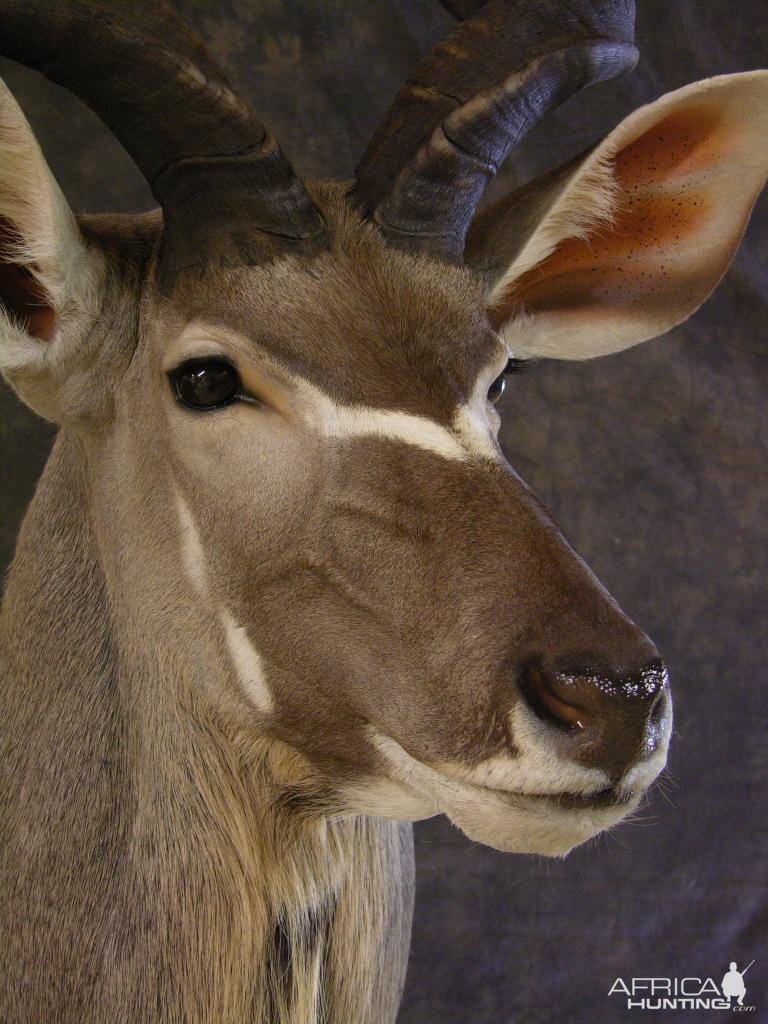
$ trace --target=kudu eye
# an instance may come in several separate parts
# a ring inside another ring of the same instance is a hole
[[[494,380],[489,389],[488,394],[488,401],[495,405],[501,398],[506,388],[506,379],[504,373]]]
[[[220,359],[196,359],[182,364],[170,373],[170,379],[176,395],[180,402],[189,408],[197,410],[209,410],[221,408],[235,402],[241,396],[241,383],[238,373],[230,363]]]
[[[494,380],[489,389],[488,394],[488,399],[490,403],[496,405],[506,390],[506,378],[510,375],[521,372],[524,367],[524,360],[512,358],[510,358],[507,363],[505,368],[501,375]]]

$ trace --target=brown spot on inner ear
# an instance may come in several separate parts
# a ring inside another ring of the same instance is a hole
[[[733,131],[724,117],[722,109],[702,103],[696,103],[670,114],[621,150],[615,157],[615,173],[618,184],[624,189],[667,182],[710,168],[726,156]]]
[[[642,288],[645,277],[664,275],[666,268],[682,256],[691,239],[703,228],[711,212],[711,203],[706,193],[687,190],[683,193],[655,194],[639,197],[625,196],[613,224],[588,240],[568,239],[560,243],[549,257],[517,279],[505,301],[519,303],[538,309],[568,306],[578,300],[626,285],[631,278],[635,289]]]
[[[512,282],[489,314],[493,324],[504,324],[521,305],[535,310],[595,307],[607,300],[620,305],[651,289],[660,296],[674,270],[679,275],[682,264],[697,264],[697,240],[705,236],[718,199],[711,190],[706,172],[728,160],[739,135],[720,105],[699,101],[672,112],[614,155],[613,172],[619,191],[617,211],[611,224],[596,227],[590,239],[564,238],[549,256]]]
[[[55,312],[48,296],[29,268],[9,259],[8,254],[18,251],[21,240],[17,228],[6,218],[0,218],[0,302],[7,312],[21,324],[30,335],[44,341],[51,341],[55,331]]]

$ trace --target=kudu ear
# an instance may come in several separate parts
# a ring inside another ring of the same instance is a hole
[[[104,261],[98,249],[84,241],[72,212],[48,168],[28,122],[7,87],[0,80],[0,369],[21,397],[40,414],[55,421],[64,421],[73,395],[63,395],[70,377],[90,358],[85,350],[88,331],[98,307],[99,283],[103,276]]]
[[[768,174],[768,71],[759,71],[713,78],[684,87],[634,112],[589,153],[495,203],[477,217],[468,236],[465,260],[487,272],[490,278],[489,313],[514,355],[582,359],[618,351],[662,334],[689,316],[711,294],[737,250],[752,208]]]

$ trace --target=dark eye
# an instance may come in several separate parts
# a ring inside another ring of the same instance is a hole
[[[220,359],[200,359],[185,362],[170,374],[171,381],[178,399],[187,407],[198,410],[209,410],[224,407],[234,402],[240,396],[241,385],[237,370],[229,363]]]
[[[488,400],[495,405],[501,398],[504,393],[506,386],[506,379],[504,373],[494,380],[489,389],[488,394]]]
[[[519,359],[510,358],[502,374],[494,380],[489,389],[488,394],[488,400],[495,405],[500,399],[504,393],[506,385],[506,380],[507,376],[517,373],[522,372],[524,365],[524,361]]]

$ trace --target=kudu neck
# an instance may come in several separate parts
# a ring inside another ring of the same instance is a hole
[[[101,951],[103,972],[92,984],[113,986],[98,1005],[135,1006],[137,1020],[161,990],[186,1019],[225,1022],[278,1019],[288,1024],[316,1020],[321,1002],[339,1011],[328,1020],[394,1020],[394,1007],[384,1006],[402,986],[402,956],[387,954],[407,943],[411,901],[410,829],[375,819],[298,818],[282,805],[276,777],[291,778],[291,756],[285,748],[237,732],[186,676],[174,644],[158,645],[161,629],[138,616],[134,595],[125,595],[107,567],[85,456],[79,441],[62,433],[55,446],[22,529],[1,613],[4,718],[12,765],[8,785],[13,828],[21,835],[40,816],[50,823],[25,899],[27,917],[49,900],[62,907],[61,934],[106,935],[116,927],[137,953],[127,967],[119,950]],[[67,943],[72,975],[87,973],[77,957],[97,954]],[[173,978],[161,977],[169,949],[174,950]],[[334,966],[352,961],[359,966],[341,976]],[[109,558],[132,557],[128,549]],[[45,887],[53,878],[55,898]]]

